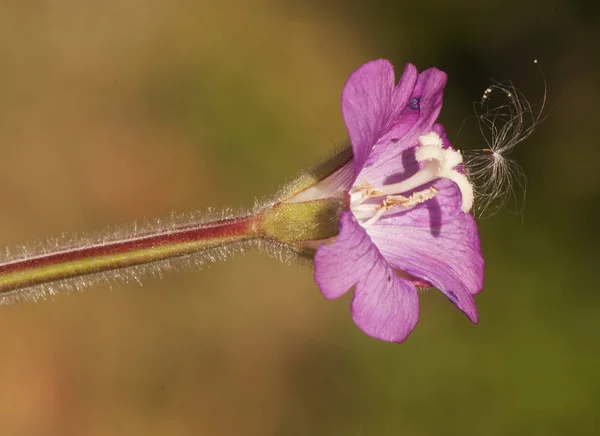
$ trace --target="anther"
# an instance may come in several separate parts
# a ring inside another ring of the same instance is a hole
[[[435,197],[439,191],[433,186],[424,190],[416,192],[407,197],[400,195],[388,195],[380,205],[375,206],[376,214],[367,221],[364,225],[365,227],[373,224],[377,221],[389,210],[400,207],[403,210],[411,209]]]

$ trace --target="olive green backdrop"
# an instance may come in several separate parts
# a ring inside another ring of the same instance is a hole
[[[363,62],[380,57],[390,58],[399,71],[410,60],[422,69],[434,65],[450,74],[441,120],[458,148],[483,148],[471,108],[492,79],[511,81],[535,103],[543,97],[543,79],[531,60],[538,59],[548,81],[548,118],[516,154],[529,179],[526,207],[520,216],[507,209],[479,224],[487,263],[485,290],[477,297],[481,323],[475,327],[436,290],[422,294],[420,324],[404,345],[371,341],[354,326],[348,312],[349,297],[333,302],[324,301],[307,267],[285,265],[255,252],[202,270],[190,270],[138,285],[104,286],[46,302],[0,307],[0,435],[258,435],[478,435],[594,435],[600,433],[600,294],[598,275],[600,160],[598,133],[599,14],[592,2],[560,0],[532,1],[417,1],[119,0],[1,0],[0,13],[0,245],[13,247],[72,232],[84,234],[139,219],[226,206],[249,207],[333,148],[346,135],[339,107],[340,93],[347,76]]]

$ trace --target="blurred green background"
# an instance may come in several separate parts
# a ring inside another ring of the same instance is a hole
[[[458,148],[483,147],[471,109],[492,79],[511,81],[535,103],[542,98],[543,80],[531,61],[537,57],[548,81],[548,118],[516,154],[529,179],[526,208],[520,217],[507,210],[479,223],[487,264],[485,290],[477,297],[481,324],[474,326],[437,291],[422,294],[420,324],[405,344],[393,345],[370,340],[353,325],[348,310],[349,297],[332,303],[323,299],[308,268],[283,265],[263,254],[252,253],[206,269],[172,274],[160,282],[147,277],[143,286],[102,287],[45,302],[0,307],[0,435],[347,435],[600,435],[600,282],[597,277],[600,174],[598,134],[599,14],[594,2],[558,0],[524,2],[511,0],[405,2],[401,1],[135,0],[4,0],[0,1],[0,246],[27,244],[66,232],[86,233],[139,219],[233,205],[248,207],[325,154],[346,135],[339,108],[340,91],[348,75],[366,60],[388,57],[399,71],[408,60],[422,69],[434,65],[450,74],[441,119]]]

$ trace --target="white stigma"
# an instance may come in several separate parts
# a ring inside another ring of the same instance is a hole
[[[418,138],[419,144],[416,150],[415,155],[417,162],[424,163],[423,167],[414,175],[398,183],[376,187],[369,185],[359,185],[354,187],[351,192],[351,208],[356,217],[365,226],[370,226],[383,216],[386,212],[393,209],[397,211],[408,210],[435,197],[438,191],[434,186],[426,188],[418,189],[425,185],[439,179],[448,179],[454,182],[460,190],[462,199],[461,208],[462,212],[469,212],[473,206],[474,198],[473,188],[467,177],[456,169],[463,161],[461,152],[451,149],[444,149],[441,137],[436,132],[432,131]],[[385,197],[380,204],[366,203],[371,200],[381,197]],[[414,192],[408,196],[401,195],[410,191]]]

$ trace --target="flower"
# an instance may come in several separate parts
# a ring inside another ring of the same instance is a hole
[[[364,65],[352,74],[345,85],[342,96],[342,112],[352,145],[353,159],[345,166],[294,200],[328,196],[341,192],[345,194],[348,208],[340,215],[339,234],[333,242],[320,245],[315,254],[315,280],[326,299],[339,298],[355,285],[351,308],[352,320],[368,335],[384,341],[403,342],[417,325],[419,311],[417,286],[433,286],[442,291],[474,324],[479,319],[473,296],[483,287],[483,261],[475,219],[468,213],[473,203],[473,188],[462,170],[462,154],[451,147],[442,126],[436,123],[442,104],[446,74],[432,67],[420,73],[409,63],[396,86],[392,65],[386,60],[375,60]]]

